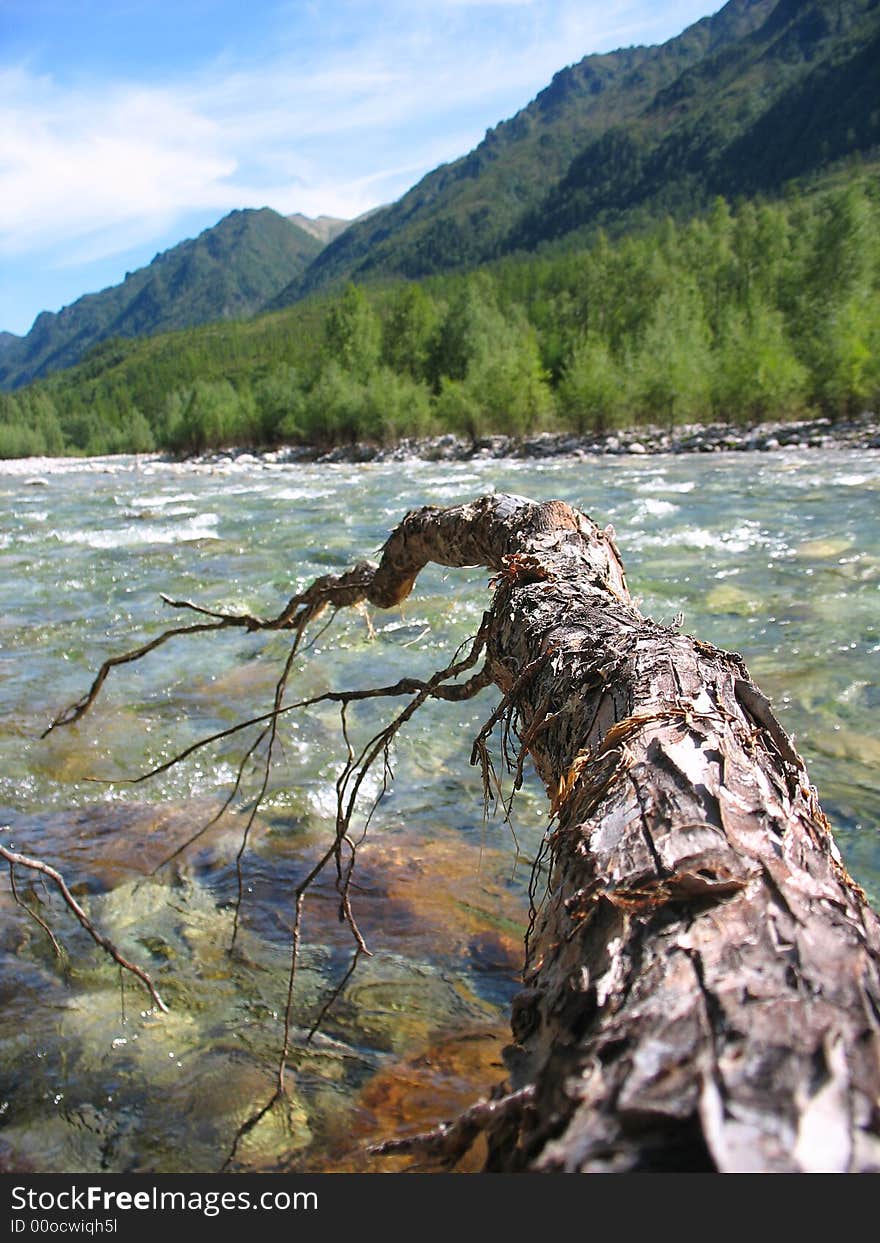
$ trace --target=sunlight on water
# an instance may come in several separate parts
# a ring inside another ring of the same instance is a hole
[[[376,554],[390,526],[418,504],[453,504],[490,489],[570,501],[616,529],[631,588],[646,612],[665,621],[682,611],[686,630],[742,654],[806,757],[850,868],[876,901],[880,895],[879,742],[873,724],[880,701],[880,461],[877,454],[788,452],[758,455],[373,465],[174,464],[145,459],[0,464],[0,823],[4,841],[59,866],[102,929],[154,975],[172,1013],[159,1017],[130,978],[123,983],[49,893],[21,878],[21,889],[60,933],[69,961],[57,963],[47,938],[0,887],[0,1170],[214,1170],[224,1162],[237,1128],[272,1094],[282,1036],[294,889],[334,833],[337,777],[345,754],[337,708],[321,704],[284,718],[277,762],[243,857],[241,926],[234,953],[229,952],[238,886],[235,859],[261,773],[246,765],[241,797],[204,833],[183,848],[221,809],[252,735],[235,735],[144,784],[123,784],[204,737],[266,710],[288,650],[284,637],[231,632],[169,643],[140,664],[114,671],[94,711],[75,728],[37,739],[58,709],[81,696],[105,656],[145,641],[177,617],[159,595],[269,614],[312,578]],[[422,1128],[458,1110],[503,1076],[500,1054],[521,957],[529,865],[547,821],[539,783],[527,782],[511,826],[483,821],[480,779],[468,765],[470,742],[496,701],[488,691],[469,704],[428,704],[391,748],[394,782],[385,793],[376,773],[361,792],[363,813],[379,800],[359,855],[354,902],[370,951],[310,1041],[309,1028],[347,971],[353,949],[331,877],[307,901],[293,1024],[288,1100],[249,1132],[236,1157],[244,1169],[395,1169],[402,1164],[365,1155],[376,1138]],[[412,600],[385,615],[340,617],[296,661],[289,699],[432,673],[477,627],[486,599],[486,572],[427,569]],[[393,709],[373,701],[350,709],[351,739],[366,741]]]

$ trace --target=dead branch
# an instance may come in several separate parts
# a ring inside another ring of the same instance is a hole
[[[42,861],[11,850],[0,844],[0,856],[9,863],[11,881],[15,895],[14,867],[20,867],[33,871],[50,880],[57,889],[65,903],[96,944],[123,969],[136,977],[148,991],[156,1008],[167,1014],[168,1009],[148,974],[141,968],[127,960],[109,939],[98,931],[84,910],[72,895],[61,874],[54,868]],[[56,953],[60,956],[61,952],[56,938],[43,920],[26,907],[50,938]]]

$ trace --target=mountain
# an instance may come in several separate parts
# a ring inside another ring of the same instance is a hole
[[[159,255],[147,266],[127,275],[121,284],[81,298],[58,313],[42,312],[26,337],[4,334],[0,343],[0,389],[14,389],[49,372],[74,364],[96,345],[112,337],[136,337],[226,319],[249,318],[303,270],[322,248],[321,241],[274,211],[266,209],[234,211],[211,228]]]
[[[531,249],[549,239],[562,237],[586,225],[611,223],[627,212],[691,212],[715,196],[735,197],[777,192],[790,180],[812,175],[845,156],[875,153],[880,143],[880,4],[876,1],[780,0],[764,24],[746,37],[702,59],[657,95],[633,127],[616,126],[586,145],[535,211],[526,214],[507,240],[511,248]]]
[[[847,155],[877,152],[880,133],[880,0],[731,0],[717,13],[701,20],[662,46],[629,48],[589,57],[559,72],[530,105],[490,131],[470,154],[429,174],[396,203],[349,227],[268,305],[282,307],[321,287],[381,277],[415,278],[476,264],[602,226],[619,228],[670,212],[685,216],[706,206],[715,195],[774,193],[789,179],[811,175]]]
[[[324,215],[313,218],[307,217],[299,213],[287,216],[289,220],[326,245],[333,241],[351,225],[365,220],[384,208],[380,206],[368,210],[352,220],[346,220]]]
[[[880,152],[880,0],[732,0],[660,47],[633,47],[589,57],[559,72],[528,106],[491,130],[471,153],[428,174],[397,202],[349,222],[330,217],[283,217],[268,209],[233,212],[197,238],[181,243],[111,289],[82,298],[57,314],[43,312],[25,338],[0,333],[0,389],[12,389],[79,360],[103,340],[140,336],[283,308],[318,290],[355,280],[414,278],[471,268],[508,254],[585,245],[601,226],[616,235],[670,214],[683,220],[706,208],[714,197],[779,193],[787,183],[830,170],[849,157],[876,161]]]
[[[292,223],[325,245],[334,240],[348,227],[351,221],[344,219],[323,215],[314,218],[310,218],[300,213],[295,213],[285,217]]]

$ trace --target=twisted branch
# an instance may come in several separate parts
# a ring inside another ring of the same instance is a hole
[[[149,975],[141,968],[127,960],[109,939],[97,930],[84,910],[72,895],[61,874],[54,868],[42,861],[11,850],[0,844],[0,855],[9,865],[14,892],[14,867],[22,867],[44,876],[54,884],[65,903],[96,944],[123,969],[136,977],[149,993],[155,1007],[164,1013],[168,1013],[168,1008],[162,999]],[[30,911],[51,938],[55,950],[60,954],[60,948],[54,936],[42,920]]]

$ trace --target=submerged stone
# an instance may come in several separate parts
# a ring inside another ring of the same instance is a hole
[[[846,551],[853,546],[853,541],[846,537],[831,537],[806,541],[798,546],[795,553],[799,558],[820,560],[836,557]]]

